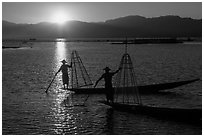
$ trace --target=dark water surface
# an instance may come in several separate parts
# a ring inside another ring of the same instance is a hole
[[[2,128],[3,134],[86,134],[143,134],[147,135],[152,134],[164,135],[169,134],[202,134],[202,127],[185,123],[158,119],[142,115],[135,115],[114,110],[109,107],[99,103],[98,101],[106,99],[104,95],[91,95],[83,107],[82,105],[87,95],[76,95],[68,91],[61,90],[61,74],[58,75],[49,90],[49,94],[45,94],[45,90],[56,72],[59,68],[61,64],[61,60],[65,58],[70,62],[71,50],[77,50],[85,65],[94,83],[98,79],[103,72],[102,68],[108,66],[114,70],[117,69],[124,50],[124,45],[112,45],[108,43],[74,42],[67,43],[61,42],[37,42],[32,44],[32,48],[8,49],[2,50]],[[128,51],[133,61],[137,78],[138,85],[144,85],[156,83],[172,82],[197,78],[202,78],[202,47],[201,43],[185,43],[183,44],[163,44],[129,45]],[[189,108],[202,108],[202,80],[177,88],[165,91],[166,92],[171,92],[171,94],[161,95],[142,95],[143,104],[166,107]],[[100,81],[99,86],[102,86],[104,83]]]

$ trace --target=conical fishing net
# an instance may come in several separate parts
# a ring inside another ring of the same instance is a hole
[[[78,88],[92,85],[92,82],[88,73],[77,51],[74,50],[71,55],[72,68],[71,75],[71,82],[72,88]]]
[[[126,48],[126,52],[122,57],[122,58],[120,62],[120,66],[119,66],[121,69],[116,76],[115,83],[115,88],[114,101],[115,103],[132,104],[141,104],[141,100],[137,86],[136,78],[133,65],[129,53],[128,55],[127,50]]]

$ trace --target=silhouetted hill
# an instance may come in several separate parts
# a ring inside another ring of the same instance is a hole
[[[202,37],[202,19],[198,20],[189,18],[182,18],[178,16],[164,16],[151,18],[147,18],[140,16],[127,16],[123,17],[105,21],[105,22],[96,23],[92,23],[77,21],[70,21],[66,22],[63,26],[59,26],[58,24],[46,22],[42,22],[37,24],[17,24],[5,21],[2,21],[2,33],[3,39],[10,38],[54,38],[58,37],[75,38],[116,38],[123,37],[121,38],[128,37]]]
[[[139,16],[129,16],[121,18],[120,18],[113,20],[109,20],[104,23],[115,26],[119,26],[125,28],[126,28],[126,33],[130,36],[147,37],[173,37],[192,36],[201,36],[202,34],[202,20],[197,20],[189,18],[181,18],[178,16],[164,16],[152,18],[146,18]]]

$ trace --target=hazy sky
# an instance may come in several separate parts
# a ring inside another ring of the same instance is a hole
[[[77,20],[89,22],[93,22],[104,21],[110,19],[131,15],[140,15],[146,17],[155,17],[167,15],[178,15],[182,17],[190,17],[196,19],[202,19],[202,3],[200,2],[141,2],[114,2],[110,3],[104,2],[89,3],[85,2],[85,3],[80,2],[72,3],[74,2],[61,3],[53,2],[55,3],[45,2],[15,2],[3,2],[2,7],[2,16],[3,20],[5,20],[17,23],[36,23],[45,21],[50,22],[56,22],[61,19],[64,20]]]

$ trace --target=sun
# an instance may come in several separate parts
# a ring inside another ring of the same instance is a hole
[[[59,11],[57,12],[55,12],[52,16],[52,17],[51,21],[55,23],[62,24],[63,24],[67,21],[71,19],[69,18],[68,14],[63,13],[65,12]]]

